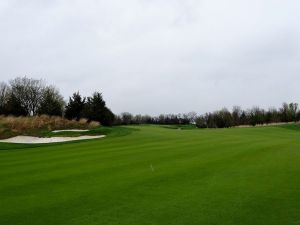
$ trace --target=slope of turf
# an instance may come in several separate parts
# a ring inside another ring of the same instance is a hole
[[[155,126],[141,126],[134,129],[116,128],[118,132],[108,131],[113,134],[104,139],[71,143],[36,146],[0,144],[0,224],[10,225],[27,224],[31,225],[94,224],[103,224],[142,225],[153,224],[211,225],[215,224],[230,225],[279,225],[300,224],[300,129],[293,127],[289,129],[283,127],[241,128],[210,130],[188,129],[171,129]]]

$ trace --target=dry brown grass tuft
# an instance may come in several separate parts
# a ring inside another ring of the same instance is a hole
[[[96,121],[91,121],[89,124],[89,129],[93,129],[99,127],[100,125],[100,123]]]
[[[84,118],[81,118],[79,121],[80,124],[84,124],[88,123],[88,120]]]
[[[18,133],[25,131],[42,129],[52,131],[50,130],[69,129],[89,129],[96,128],[100,126],[99,122],[92,121],[90,122],[86,119],[81,119],[80,121],[72,120],[68,120],[64,118],[55,116],[42,115],[40,116],[26,117],[22,116],[18,117],[10,116],[0,116],[0,127],[4,127],[1,130],[5,128]]]

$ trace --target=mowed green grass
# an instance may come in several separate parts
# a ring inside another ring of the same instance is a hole
[[[172,129],[156,126],[140,126],[132,128],[112,128],[117,131],[121,130],[129,132],[118,132],[103,139],[61,144],[34,146],[0,144],[0,197],[0,224],[7,225],[27,224],[32,225],[96,224],[145,225],[149,224],[184,225],[287,225],[300,224],[300,129],[298,125],[278,127],[215,129]]]

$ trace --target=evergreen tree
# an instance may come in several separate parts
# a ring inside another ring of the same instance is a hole
[[[74,119],[78,120],[81,118],[83,109],[84,109],[86,99],[81,97],[82,96],[78,93],[80,92],[75,92],[77,93],[73,93],[73,96],[69,98],[69,101],[65,109],[65,117],[68,119]]]
[[[23,116],[25,116],[27,115],[27,111],[25,107],[23,107],[20,101],[12,94],[10,94],[6,103],[3,110],[5,115]]]
[[[87,118],[91,121],[93,120],[99,122],[103,125],[108,126],[112,125],[112,124],[114,120],[114,115],[111,111],[111,110],[106,107],[106,103],[103,99],[102,94],[98,92],[95,92],[92,97],[88,97],[83,111],[83,116]]]
[[[59,93],[59,92],[55,87],[49,86],[44,91],[40,105],[38,109],[38,114],[46,114],[52,116],[61,116],[63,115],[64,107],[65,104],[63,98]]]

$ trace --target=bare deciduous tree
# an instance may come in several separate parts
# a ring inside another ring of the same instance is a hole
[[[195,123],[197,118],[197,113],[195,112],[189,112],[187,115],[188,119],[190,123]]]
[[[21,104],[26,110],[28,115],[35,115],[37,112],[37,110],[41,101],[45,87],[44,81],[25,77],[19,77],[10,81],[11,89],[14,96]]]
[[[0,84],[0,110],[1,112],[7,102],[9,97],[9,87],[6,83],[2,82]]]

